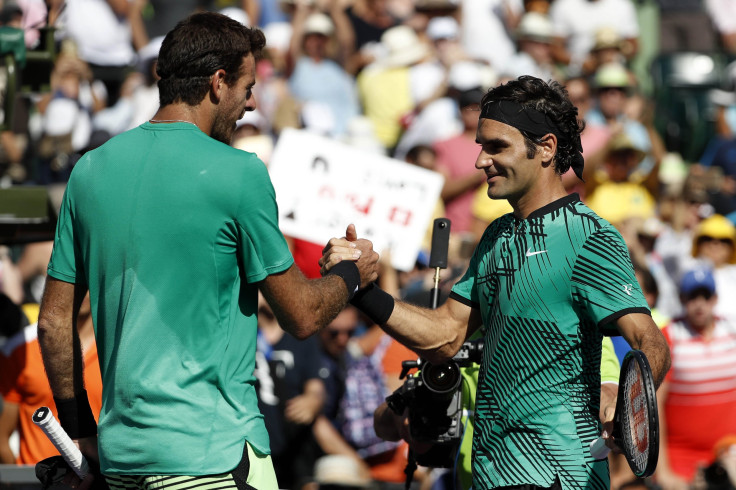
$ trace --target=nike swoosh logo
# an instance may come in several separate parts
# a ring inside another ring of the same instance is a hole
[[[526,257],[529,257],[547,252],[547,250],[532,252],[529,248],[526,252]]]

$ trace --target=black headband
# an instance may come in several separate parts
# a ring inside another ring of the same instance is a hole
[[[485,103],[481,110],[480,118],[492,119],[516,128],[538,138],[553,132],[560,142],[567,141],[563,133],[555,122],[544,113],[510,100],[498,100]],[[582,147],[579,135],[577,135],[571,145],[577,150],[573,156],[571,167],[578,178],[582,180],[584,161],[582,154]]]

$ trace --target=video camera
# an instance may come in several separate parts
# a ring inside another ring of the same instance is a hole
[[[463,429],[461,418],[463,413],[462,400],[462,376],[460,368],[469,366],[473,363],[480,363],[483,349],[483,341],[464,342],[458,353],[450,360],[441,364],[433,364],[422,359],[415,361],[403,361],[400,379],[406,378],[404,384],[386,399],[388,407],[396,414],[401,415],[408,409],[409,429],[413,441],[431,443],[433,448],[424,453],[416,455],[416,462],[422,466],[445,468],[452,467],[463,436]],[[420,372],[409,375],[409,371],[416,368]]]

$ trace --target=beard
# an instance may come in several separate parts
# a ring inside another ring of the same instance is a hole
[[[213,126],[210,136],[216,140],[221,142],[227,145],[231,145],[234,130],[235,123],[223,120],[217,120]]]

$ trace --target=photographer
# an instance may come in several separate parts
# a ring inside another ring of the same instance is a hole
[[[477,330],[483,331],[484,347],[476,394],[472,470],[473,488],[542,489],[587,488],[593,490],[609,490],[610,482],[607,459],[595,460],[588,449],[599,433],[601,336],[622,334],[631,346],[642,351],[650,361],[656,386],[664,377],[670,364],[668,345],[654,322],[634,274],[626,245],[617,230],[565,190],[560,177],[571,167],[580,178],[583,169],[577,112],[561,85],[526,76],[491,89],[482,99],[476,139],[481,148],[475,166],[486,174],[490,199],[507,199],[514,210],[491,223],[472,256],[467,272],[453,288],[448,300],[437,309],[422,308],[396,299],[374,286],[358,292],[352,301],[388,333],[431,363],[442,363],[453,357]],[[324,274],[342,260],[351,260],[351,242],[358,239],[352,227],[344,239],[331,239],[320,262]]]

